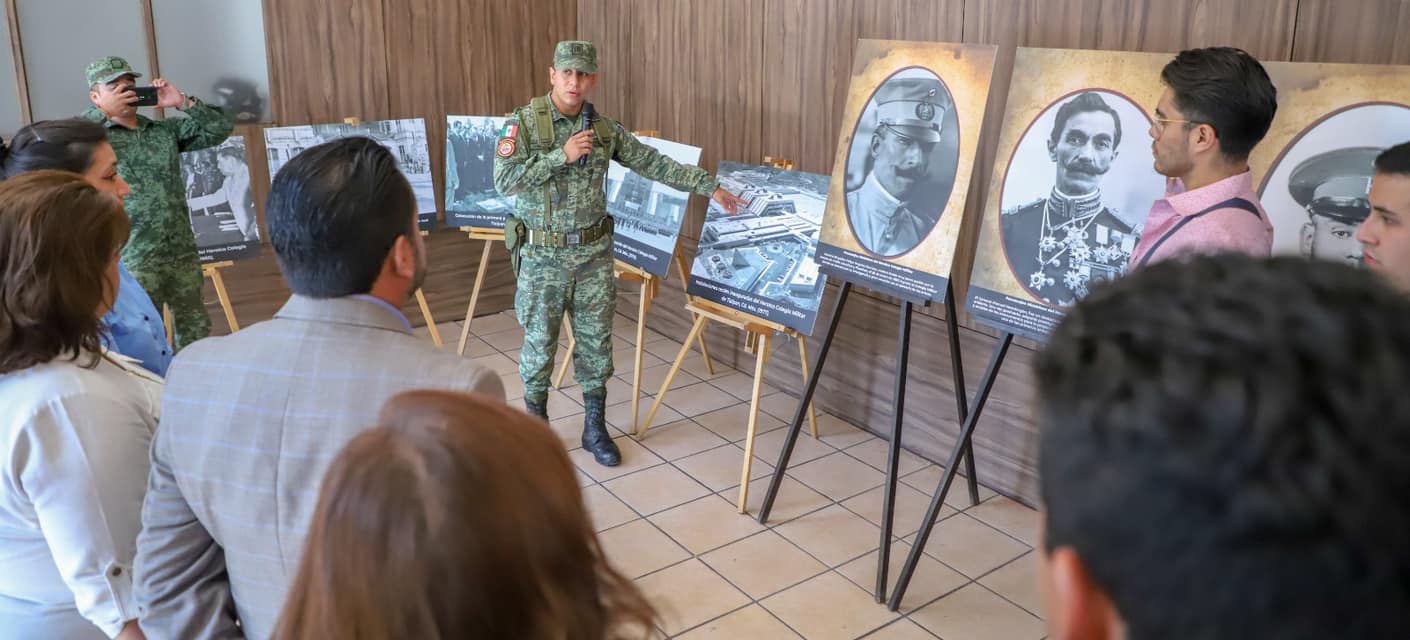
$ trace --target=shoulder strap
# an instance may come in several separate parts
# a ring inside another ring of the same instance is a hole
[[[1179,221],[1157,241],[1143,257],[1137,267],[1144,267],[1160,247],[1186,224],[1195,219],[1217,210],[1230,208],[1243,210],[1261,219],[1262,215],[1254,204],[1243,198],[1235,197],[1216,204],[1189,216],[1185,216]]]
[[[550,151],[554,146],[555,139],[550,105],[546,96],[537,96],[531,100],[530,107],[535,119],[533,134],[532,147],[539,151]]]
[[[607,118],[599,117],[592,122],[592,127],[596,136],[607,149],[607,153],[609,160],[615,156],[616,142],[614,131],[615,127],[613,121]]]

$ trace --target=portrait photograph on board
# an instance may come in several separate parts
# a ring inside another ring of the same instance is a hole
[[[723,161],[717,174],[721,186],[749,203],[732,216],[712,201],[709,205],[688,284],[688,294],[783,325],[805,335],[811,335],[826,282],[815,260],[818,232],[826,204],[829,176]]]
[[[613,161],[610,165],[606,180],[607,211],[614,221],[614,252],[617,259],[662,277],[666,277],[674,253],[690,194],[643,177]],[[702,149],[671,141],[649,137],[637,137],[640,141],[682,164],[698,165]]]
[[[446,220],[447,226],[486,229],[503,229],[505,218],[514,212],[515,196],[501,196],[493,185],[493,171],[495,146],[501,136],[507,118],[486,116],[447,116],[447,128],[445,196]]]
[[[196,241],[199,258],[204,263],[246,259],[258,256],[260,252],[260,240],[254,192],[252,188],[244,137],[232,136],[216,147],[183,153],[180,161],[191,227]]]
[[[271,179],[283,165],[304,149],[337,139],[355,136],[369,137],[392,152],[402,173],[410,182],[417,201],[418,226],[422,231],[435,229],[437,212],[425,122],[421,118],[410,119],[364,122],[356,125],[339,123],[268,128],[264,130]]]
[[[818,258],[824,272],[871,289],[918,302],[943,299],[965,204],[996,51],[993,46],[870,40],[861,40],[858,44],[830,186],[828,210],[821,230]]]
[[[1279,93],[1279,110],[1270,131],[1249,160],[1256,175],[1260,200],[1274,228],[1273,253],[1344,262],[1363,267],[1362,246],[1355,238],[1357,229],[1371,211],[1367,200],[1376,156],[1386,148],[1410,140],[1410,66],[1270,62],[1265,65]]]
[[[981,323],[1035,340],[1044,340],[1069,307],[1100,283],[1124,276],[1152,203],[1164,196],[1166,181],[1154,168],[1150,137],[1151,113],[1163,89],[1159,74],[1171,56],[1159,54],[1020,48],[1016,54],[1014,74],[1003,122],[966,301],[969,311]]]

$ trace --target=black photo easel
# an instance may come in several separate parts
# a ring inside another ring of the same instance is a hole
[[[893,420],[889,444],[876,584],[874,595],[878,603],[884,601],[887,584],[903,422],[912,313],[916,302],[903,300],[898,319],[897,365],[894,395]],[[810,406],[853,284],[844,280],[817,358],[784,442],[767,491],[759,511],[759,523],[766,523],[779,490],[804,419]],[[945,472],[946,488],[953,477],[959,455],[965,459],[971,503],[978,504],[978,489],[974,457],[968,434],[974,427],[969,423],[953,288],[947,281],[945,294],[946,318],[955,383],[956,407],[960,423],[969,425],[969,432],[963,431]],[[915,550],[921,548],[919,544],[914,547],[907,565],[912,571],[901,575],[907,582],[914,569]],[[928,526],[922,531],[928,535]]]

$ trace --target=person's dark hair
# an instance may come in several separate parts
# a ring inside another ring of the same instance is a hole
[[[107,140],[106,131],[101,124],[79,119],[39,121],[20,129],[7,144],[0,141],[0,178],[9,178],[35,170],[59,170],[82,174],[90,168],[95,150]]]
[[[1383,151],[1374,160],[1375,173],[1384,174],[1405,175],[1410,176],[1410,142],[1406,142],[1391,147]]]
[[[1269,130],[1277,110],[1277,91],[1261,63],[1243,50],[1231,47],[1212,47],[1182,51],[1162,69],[1161,79],[1173,92],[1175,105],[1190,123],[1184,123],[1186,130],[1199,123],[1208,124],[1214,129],[1220,144],[1220,151],[1226,159],[1237,162],[1244,161]]]
[[[310,147],[291,159],[273,179],[266,209],[270,240],[287,283],[294,293],[316,298],[329,298],[370,292],[397,237],[417,234],[414,193],[390,152],[367,137],[348,137]]]
[[[93,188],[81,175],[59,171],[34,171],[0,182],[0,374],[26,369],[66,355],[88,367],[97,366],[102,326],[98,311],[103,301],[115,298],[117,291],[110,291],[105,274],[115,255],[128,239],[129,222],[120,201]]]
[[[1122,136],[1122,123],[1119,114],[1103,98],[1099,93],[1089,91],[1081,94],[1061,105],[1058,109],[1050,136],[1050,145],[1057,145],[1060,140],[1063,129],[1070,118],[1076,114],[1090,112],[1101,112],[1109,114],[1115,123],[1115,133],[1112,148],[1119,147]]]
[[[1291,257],[1264,259],[1225,255],[1159,263],[1094,290],[1070,309],[1036,362],[1041,430],[1040,463],[1048,548],[1071,547],[1114,604],[1133,639],[1263,639],[1397,638],[1410,628],[1410,396],[1410,300],[1368,273],[1344,264]]]
[[[486,396],[436,391],[411,391],[391,398],[382,409],[377,428],[362,432],[346,446],[327,470],[301,562],[274,637],[283,640],[323,638],[402,639],[514,638],[520,640],[606,640],[638,627],[642,638],[650,634],[656,614],[635,585],[607,564],[586,510],[573,466],[557,435],[545,424]]]

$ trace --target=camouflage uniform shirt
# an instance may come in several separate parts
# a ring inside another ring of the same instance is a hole
[[[233,122],[218,108],[192,98],[193,105],[184,112],[190,117],[157,121],[138,114],[136,129],[131,129],[111,121],[96,107],[90,107],[79,117],[104,124],[118,160],[118,172],[132,190],[125,200],[126,211],[131,219],[131,235],[122,255],[123,262],[137,271],[151,265],[164,265],[197,260],[197,251],[187,209],[179,155],[183,152],[213,147],[224,141],[233,132]]]

